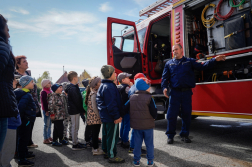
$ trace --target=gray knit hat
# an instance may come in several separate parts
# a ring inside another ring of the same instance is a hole
[[[109,65],[104,65],[103,67],[102,65],[101,72],[102,74],[105,79],[106,79],[110,78],[115,70],[113,66]]]
[[[22,76],[19,81],[19,83],[22,87],[23,88],[29,84],[33,79],[33,78],[27,75],[26,76]]]

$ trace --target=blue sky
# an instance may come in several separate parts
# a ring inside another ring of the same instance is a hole
[[[13,48],[13,52],[15,56],[19,55],[23,55],[27,56],[28,63],[33,77],[37,78],[45,71],[49,71],[54,83],[63,73],[63,64],[66,71],[75,71],[81,73],[85,68],[92,76],[99,75],[101,66],[107,63],[106,33],[107,17],[113,17],[132,21],[136,21],[140,18],[139,13],[140,10],[155,2],[155,0],[109,0],[94,0],[92,1],[82,0],[0,0],[0,14],[7,18],[10,31],[10,42]]]

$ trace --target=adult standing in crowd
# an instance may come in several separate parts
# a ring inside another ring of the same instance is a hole
[[[195,86],[195,79],[194,70],[198,70],[200,71],[208,69],[213,67],[216,61],[225,61],[225,55],[220,55],[207,61],[204,63],[198,63],[195,59],[191,58],[184,57],[183,52],[183,47],[179,44],[175,44],[172,49],[173,54],[174,58],[166,63],[164,69],[162,76],[162,80],[161,87],[163,88],[163,92],[166,97],[169,98],[169,105],[167,113],[167,129],[166,134],[168,137],[167,144],[173,144],[173,139],[176,133],[176,127],[177,117],[181,109],[182,126],[181,133],[180,131],[181,140],[187,143],[191,143],[191,140],[188,138],[189,134],[189,130],[191,121],[192,103],[192,90]],[[170,89],[169,96],[167,95],[168,85]]]
[[[24,76],[28,75],[31,76],[30,72],[27,71],[28,67],[27,57],[23,55],[20,55],[15,57],[16,63],[16,70],[15,74],[19,75]],[[36,110],[37,116],[41,117],[40,105],[38,101],[37,91],[37,87],[35,83],[34,85],[34,89],[30,90],[31,93],[36,105]],[[35,120],[34,122],[31,122],[30,136],[30,140],[28,144],[28,148],[29,147],[35,148],[39,146],[38,145],[34,144],[32,140],[32,133],[34,125]]]
[[[0,13],[0,100],[0,150],[1,152],[5,138],[7,130],[8,120],[8,118],[13,117],[17,117],[18,113],[18,111],[17,104],[15,99],[15,95],[13,91],[13,83],[15,67],[15,59],[11,51],[11,48],[9,44],[9,40],[8,39],[10,38],[9,31],[7,23],[7,21]]]

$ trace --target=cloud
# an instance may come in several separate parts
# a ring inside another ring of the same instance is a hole
[[[91,13],[85,12],[67,11],[52,10],[47,12],[41,16],[35,17],[31,19],[20,22],[16,21],[9,21],[8,25],[16,31],[21,32],[27,31],[30,32],[35,32],[40,34],[45,37],[48,36],[57,34],[62,39],[76,38],[83,42],[89,43],[91,42],[100,43],[104,43],[106,38],[106,23],[99,23],[97,27],[98,19]]]
[[[104,12],[108,12],[113,10],[113,9],[109,4],[109,2],[104,2],[106,3],[100,4],[100,6],[99,11]]]
[[[30,12],[21,8],[12,8],[8,10],[10,10],[10,11],[18,13],[25,15],[28,15],[29,13]]]
[[[135,17],[139,18],[139,12],[137,8],[135,8],[133,9],[128,11],[124,13],[124,14],[128,16]]]

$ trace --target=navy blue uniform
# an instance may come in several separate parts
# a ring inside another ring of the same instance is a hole
[[[169,98],[169,105],[167,113],[167,129],[166,133],[169,139],[175,136],[177,117],[181,109],[182,127],[180,134],[181,137],[185,137],[189,136],[189,129],[191,120],[192,104],[192,92],[191,88],[195,88],[195,79],[194,70],[198,70],[200,71],[208,69],[213,67],[215,63],[215,59],[214,58],[204,63],[198,63],[195,59],[191,58],[182,57],[181,59],[173,59],[167,62],[164,69],[162,76],[162,81],[161,86],[164,91],[166,87],[168,91],[170,87]]]

